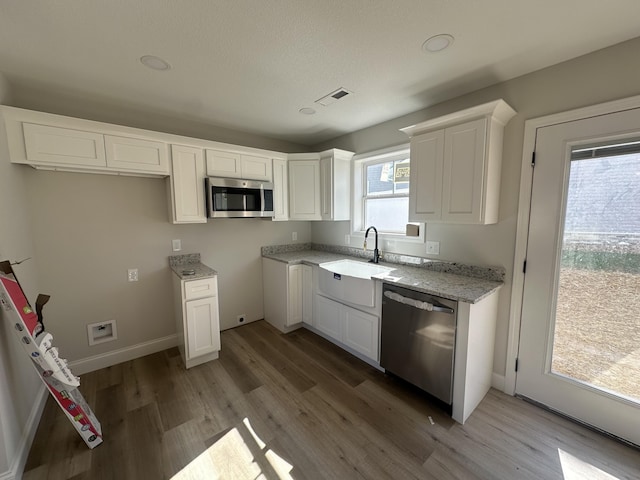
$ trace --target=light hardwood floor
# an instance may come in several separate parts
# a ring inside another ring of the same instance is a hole
[[[376,370],[310,332],[302,329],[284,336],[262,320],[223,333],[220,359],[186,371],[175,348],[82,376],[80,388],[103,425],[104,443],[89,451],[53,401],[49,399],[25,468],[24,480],[45,479],[296,479],[640,479],[640,452],[516,398],[491,390],[464,426],[455,423],[419,391]]]

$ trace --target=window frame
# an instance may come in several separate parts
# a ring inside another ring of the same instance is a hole
[[[366,192],[366,166],[406,159],[410,154],[409,143],[357,155],[354,155],[352,163],[352,212],[350,226],[351,236],[364,238],[365,231],[367,227],[364,223],[365,213],[365,198],[401,198],[408,197],[409,193],[405,194],[388,194],[376,196],[372,195],[367,197]],[[419,224],[419,235],[415,237],[401,233],[379,232],[379,239],[416,244],[425,242],[425,233],[426,227],[424,223],[410,222]]]

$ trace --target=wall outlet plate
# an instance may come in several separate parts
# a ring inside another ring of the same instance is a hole
[[[181,240],[179,239],[176,239],[172,240],[172,251],[177,252],[177,251],[181,251]]]
[[[137,282],[139,278],[138,271],[137,267],[133,269],[128,269],[127,273],[127,277],[129,282]]]
[[[293,231],[295,232],[292,232],[292,241],[297,241],[298,237],[297,232]]]
[[[426,253],[428,254],[435,255],[439,255],[439,248],[440,242],[436,241],[427,241],[426,244]]]

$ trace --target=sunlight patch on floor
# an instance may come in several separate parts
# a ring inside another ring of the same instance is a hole
[[[241,424],[229,431],[179,472],[170,480],[222,479],[247,480],[261,480],[269,478],[277,478],[281,480],[292,480],[290,473],[294,467],[266,446],[256,433],[246,417]],[[244,441],[250,437],[256,445],[249,445]],[[247,435],[243,436],[238,428],[245,428]],[[257,453],[260,458],[255,458]]]
[[[595,480],[619,480],[619,478],[611,475],[588,463],[558,448],[558,452],[564,480],[582,480],[586,479]]]

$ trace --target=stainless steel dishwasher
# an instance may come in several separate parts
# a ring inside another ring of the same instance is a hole
[[[452,404],[453,376],[457,302],[392,285],[383,284],[381,340],[381,366],[387,371],[405,380],[450,405]]]

